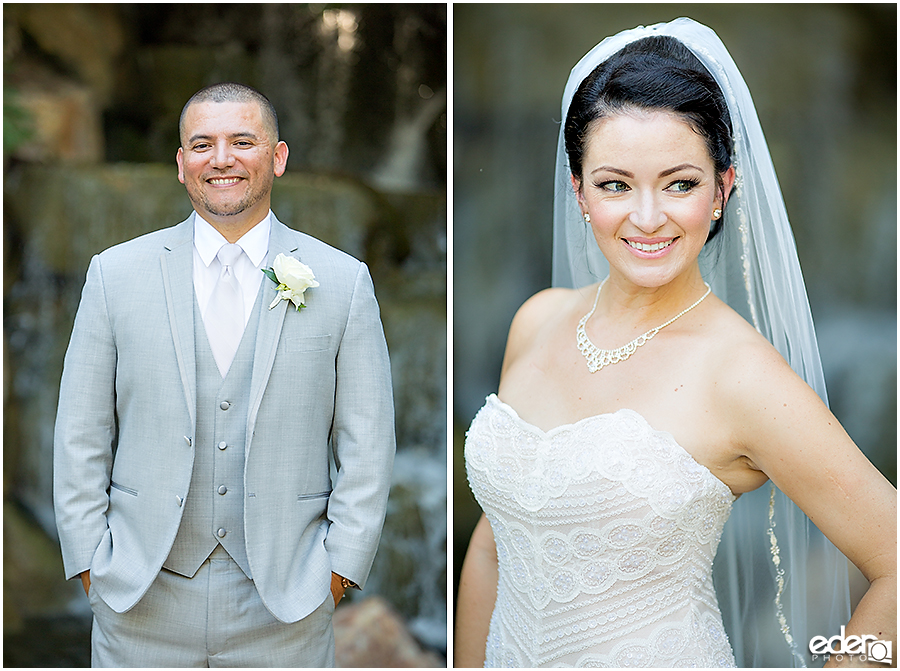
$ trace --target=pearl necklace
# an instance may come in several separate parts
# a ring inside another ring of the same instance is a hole
[[[607,350],[598,348],[592,343],[587,335],[584,327],[588,319],[593,315],[598,303],[600,292],[606,280],[605,278],[598,288],[593,307],[580,321],[576,330],[576,338],[579,349],[586,360],[589,371],[594,373],[605,367],[628,359],[637,349],[655,336],[659,331],[672,323],[697,306],[710,294],[711,290],[708,284],[704,282],[707,288],[706,292],[701,298],[674,317],[661,325],[639,336],[625,345],[615,349]]]

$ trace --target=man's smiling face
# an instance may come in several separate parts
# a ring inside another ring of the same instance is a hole
[[[260,106],[254,102],[203,102],[191,105],[185,113],[180,147],[176,157],[179,181],[185,185],[189,197],[196,211],[217,228],[221,226],[231,230],[248,229],[264,218],[270,207],[270,198],[274,177],[284,173],[288,152],[285,142],[277,142],[263,122]]]

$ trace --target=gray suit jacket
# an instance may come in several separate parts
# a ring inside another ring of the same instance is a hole
[[[265,606],[281,621],[295,622],[313,611],[329,595],[331,570],[364,586],[381,533],[394,454],[394,423],[389,360],[371,280],[366,265],[314,238],[292,230],[273,218],[268,262],[282,251],[311,266],[321,286],[306,291],[306,307],[299,314],[287,300],[266,310],[276,292],[266,277],[260,299],[266,301],[257,335],[246,437],[244,522],[250,570]],[[54,501],[65,569],[68,579],[90,568],[95,592],[116,612],[125,612],[140,600],[166,560],[179,526],[193,466],[196,402],[194,330],[194,314],[192,218],[180,224],[113,247],[92,258],[64,364],[54,442]],[[333,483],[329,471],[329,447],[338,471]]]

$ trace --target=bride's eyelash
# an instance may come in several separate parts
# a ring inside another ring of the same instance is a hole
[[[605,180],[600,182],[594,182],[594,187],[603,190],[617,192],[626,190],[629,188],[627,184],[620,180]],[[684,178],[673,181],[667,188],[668,190],[677,185],[682,185],[682,190],[686,192],[695,188],[701,184],[701,180],[697,178]],[[620,187],[618,188],[610,188],[612,187]]]
[[[628,188],[627,184],[626,184],[620,180],[607,180],[600,182],[594,182],[594,186],[599,189],[610,191],[623,191]],[[608,188],[613,185],[619,185],[625,187],[621,189],[614,189]]]
[[[682,179],[679,179],[673,182],[667,189],[680,184],[686,187],[683,191],[689,191],[695,188],[700,185],[701,181],[696,178],[686,178]]]

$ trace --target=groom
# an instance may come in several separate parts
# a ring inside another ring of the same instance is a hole
[[[186,221],[111,248],[92,258],[64,364],[54,442],[54,499],[66,577],[80,576],[93,609],[92,666],[198,666],[334,666],[332,612],[348,586],[362,587],[372,564],[384,518],[394,451],[393,410],[388,356],[371,279],[365,264],[279,222],[269,209],[273,180],[285,171],[289,147],[278,139],[277,117],[269,101],[253,88],[221,83],[195,93],[182,112],[176,166],[195,211]]]

